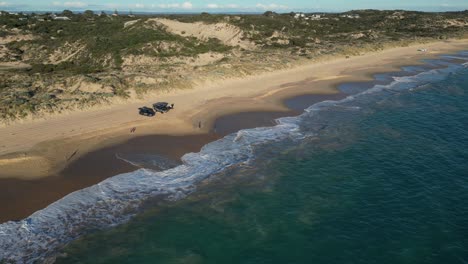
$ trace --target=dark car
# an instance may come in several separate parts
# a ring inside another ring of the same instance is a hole
[[[151,117],[155,115],[156,113],[153,109],[145,106],[146,107],[143,107],[139,108],[139,114],[145,116],[149,116]]]
[[[153,104],[153,107],[156,112],[165,113],[174,108],[174,104],[169,105],[169,103],[165,102],[160,102]]]

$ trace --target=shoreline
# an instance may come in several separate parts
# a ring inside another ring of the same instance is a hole
[[[28,210],[33,212],[44,207],[54,199],[60,198],[74,190],[80,189],[98,182],[106,178],[127,171],[118,171],[121,169],[136,170],[124,162],[128,166],[121,165],[115,172],[108,167],[102,168],[84,177],[89,171],[81,171],[73,166],[80,166],[80,159],[89,158],[96,166],[100,163],[92,156],[107,151],[112,152],[112,148],[122,145],[131,145],[130,140],[142,140],[138,145],[148,147],[155,147],[144,143],[151,141],[144,137],[161,137],[158,144],[167,143],[166,147],[170,149],[172,140],[166,140],[171,137],[187,140],[182,145],[192,142],[191,146],[179,148],[178,153],[172,153],[172,158],[177,158],[187,152],[197,151],[202,146],[220,137],[223,132],[218,135],[211,133],[216,122],[225,119],[226,127],[232,120],[228,116],[256,113],[272,113],[289,115],[293,112],[285,105],[288,99],[309,95],[319,97],[332,97],[338,94],[338,85],[345,83],[372,81],[375,74],[395,71],[399,71],[402,66],[424,64],[419,60],[432,58],[440,54],[465,49],[457,47],[440,47],[432,53],[417,53],[414,46],[400,49],[406,49],[413,55],[409,58],[388,58],[373,67],[361,64],[361,68],[339,68],[341,74],[326,76],[322,71],[322,78],[314,76],[310,77],[304,74],[308,69],[295,77],[296,81],[278,83],[271,88],[250,93],[253,97],[242,96],[238,97],[226,96],[203,101],[205,108],[186,118],[178,118],[172,113],[156,117],[162,119],[163,127],[159,124],[150,124],[151,120],[142,119],[128,123],[123,123],[123,128],[111,128],[98,133],[90,132],[67,138],[44,142],[34,146],[26,155],[11,154],[6,156],[18,160],[15,166],[24,166],[23,171],[30,169],[36,171],[45,162],[56,164],[54,170],[47,169],[43,172],[47,177],[0,177],[0,181],[10,184],[2,184],[10,193],[14,191],[10,188],[24,191],[23,196],[29,188],[37,188],[37,182],[44,182],[41,197],[48,198],[49,202],[32,201],[28,199],[39,196],[37,192],[25,196],[16,204],[8,205],[14,207],[30,203]],[[246,125],[241,119],[237,122],[241,125],[226,129],[226,133]],[[86,184],[78,186],[70,178],[77,178]],[[50,198],[50,186],[55,186],[58,191]],[[132,127],[137,127],[137,134],[129,134],[128,130]],[[101,162],[110,166],[115,165],[115,161],[108,164],[109,160]],[[54,180],[59,182],[65,178],[69,181],[54,184]],[[321,65],[313,64],[307,67],[316,68]],[[202,128],[197,127],[197,120],[202,123]],[[6,159],[0,159],[0,169]],[[461,45],[468,48],[466,39]],[[74,150],[73,146],[79,146],[78,153]],[[20,196],[23,194],[14,192],[13,196]],[[175,113],[180,108],[176,103]],[[70,163],[66,161],[65,157],[70,158]],[[72,177],[63,177],[75,173]],[[22,182],[23,186],[18,186],[18,182]],[[333,65],[338,60],[328,63]],[[182,108],[183,114],[188,110]],[[36,155],[42,151],[43,155]],[[21,215],[27,215],[25,211]],[[165,154],[171,156],[170,152]]]

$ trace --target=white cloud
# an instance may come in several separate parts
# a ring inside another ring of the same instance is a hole
[[[6,2],[0,2],[0,6],[3,7],[9,6],[10,4]]]
[[[193,4],[190,2],[186,2],[182,3],[177,3],[159,4],[152,4],[151,7],[153,8],[170,9],[175,9],[179,8],[184,9],[191,9],[193,8]]]
[[[164,9],[171,8],[176,8],[180,7],[180,4],[176,4],[178,3],[174,4],[157,4],[159,5],[153,4],[152,7],[155,8],[160,8]]]
[[[279,5],[274,3],[268,4],[263,4],[259,3],[255,6],[258,8],[266,10],[274,10],[283,9],[287,9],[288,7],[284,5]]]
[[[53,5],[56,6],[64,7],[75,8],[80,8],[88,6],[88,4],[83,2],[79,2],[79,1],[77,2],[53,2]]]
[[[120,5],[113,3],[109,3],[102,5],[103,8],[108,9],[116,9],[120,7]],[[100,5],[95,5],[98,6],[100,7]]]
[[[190,2],[185,2],[182,4],[182,8],[187,9],[192,9],[193,8],[193,4]]]
[[[143,4],[135,4],[135,8],[143,8],[146,6]]]
[[[209,4],[208,3],[207,8],[212,9],[220,9],[224,8],[229,9],[239,8],[239,5],[235,4],[220,5],[218,4]]]

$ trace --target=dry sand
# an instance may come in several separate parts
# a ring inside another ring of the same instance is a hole
[[[401,65],[414,65],[424,58],[429,58],[441,53],[447,53],[457,50],[468,50],[468,40],[454,40],[443,42],[391,49],[348,58],[336,58],[307,65],[302,65],[292,69],[273,72],[241,79],[234,79],[202,84],[193,89],[176,91],[158,95],[148,95],[146,102],[131,103],[112,106],[106,109],[70,113],[45,119],[12,124],[5,127],[0,127],[0,178],[16,178],[29,179],[47,176],[63,169],[72,161],[91,151],[131,139],[136,136],[151,135],[193,135],[202,134],[209,130],[213,120],[223,115],[237,112],[254,111],[285,111],[289,110],[282,104],[282,99],[302,94],[332,94],[337,93],[336,85],[343,82],[370,80],[374,73],[398,70]],[[138,115],[137,108],[145,104],[149,105],[157,101],[167,101],[175,104],[175,109],[167,114],[149,118]],[[417,48],[429,48],[429,53],[418,52]],[[137,133],[129,133],[133,127],[137,127]]]

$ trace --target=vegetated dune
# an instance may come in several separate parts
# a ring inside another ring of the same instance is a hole
[[[225,54],[213,52],[207,52],[191,57],[183,56],[171,57],[169,61],[173,64],[179,65],[180,69],[186,70],[187,66],[189,68],[196,66],[205,66],[216,62],[224,58],[225,58]],[[143,55],[126,55],[123,59],[122,67],[127,70],[132,71],[136,71],[135,68],[143,66],[148,67],[155,66],[159,66],[163,64],[168,62],[169,58],[158,58],[153,56]]]
[[[357,56],[387,48],[454,38],[467,38],[468,12],[428,13],[397,11],[360,10],[341,14],[324,14],[318,18],[293,16],[289,14],[241,15],[145,15],[94,16],[90,19],[83,14],[73,14],[73,21],[57,21],[44,14],[37,20],[35,15],[24,14],[20,17],[11,15],[0,15],[0,54],[0,125],[31,118],[46,117],[50,114],[60,114],[143,99],[145,92],[159,94],[178,89],[197,87],[208,82],[250,76],[316,61],[325,61],[333,57]]]
[[[27,41],[32,40],[35,38],[32,34],[23,32],[21,30],[15,29],[7,30],[3,27],[0,27],[0,29],[9,33],[8,35],[0,37],[0,45],[4,45],[12,42],[19,41]]]
[[[3,36],[0,35],[0,62],[7,63],[17,62],[18,60],[17,58],[19,55],[7,47],[8,44],[13,42],[30,41],[35,39],[35,36],[27,32],[23,32],[17,29],[7,29],[3,26],[4,27],[0,27],[0,32],[4,32],[9,33]],[[12,64],[9,65],[5,64],[5,67],[0,66],[0,69],[6,67],[11,68],[17,68]]]
[[[468,22],[464,21],[460,19],[451,19],[446,21],[447,22],[447,26],[462,27],[466,27],[468,26]]]
[[[155,22],[165,27],[167,31],[172,33],[187,37],[188,36],[194,37],[201,40],[207,40],[211,38],[215,38],[220,40],[224,44],[230,46],[239,46],[245,49],[251,49],[255,48],[255,44],[247,40],[243,40],[244,32],[239,28],[233,25],[225,23],[206,24],[201,22],[191,23],[185,23],[174,20],[158,18],[153,19],[149,19],[146,23]]]
[[[54,51],[54,52],[50,54],[48,59],[51,64],[58,64],[62,62],[69,61],[79,54],[81,52],[85,51],[86,47],[87,46],[78,42],[72,43],[70,43],[66,42],[65,44]]]

